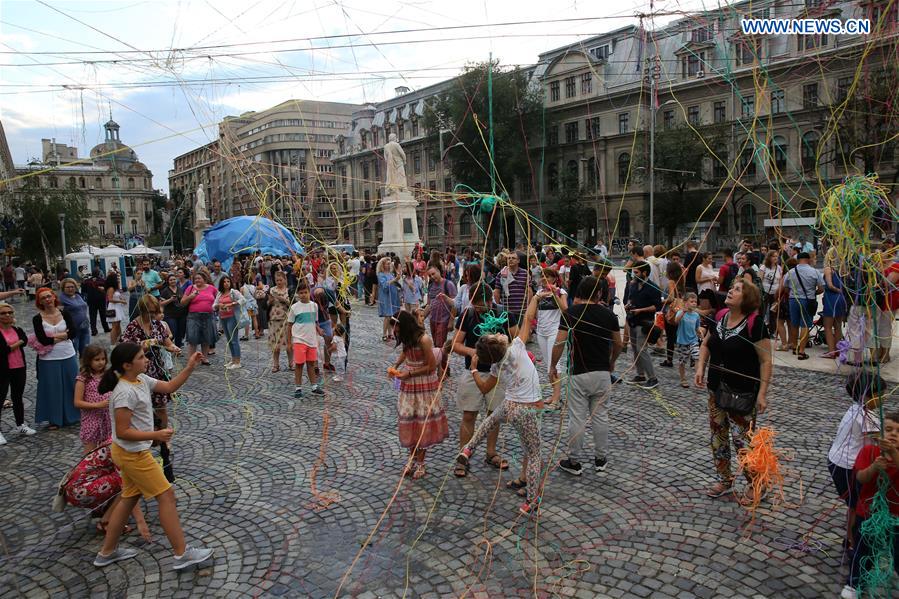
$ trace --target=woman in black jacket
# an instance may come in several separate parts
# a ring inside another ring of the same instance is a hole
[[[8,390],[11,390],[12,400],[16,429],[20,434],[33,435],[36,431],[28,426],[25,422],[24,417],[23,393],[26,382],[26,367],[23,349],[27,342],[25,331],[15,325],[14,311],[12,306],[5,302],[0,302],[0,407],[5,402]],[[0,433],[0,445],[6,444],[6,439]]]

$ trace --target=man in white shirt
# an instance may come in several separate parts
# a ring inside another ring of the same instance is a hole
[[[21,289],[25,289],[26,273],[24,268],[19,264],[14,268],[15,274],[16,286]]]

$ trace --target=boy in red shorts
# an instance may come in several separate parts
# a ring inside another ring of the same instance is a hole
[[[291,332],[294,363],[295,387],[294,398],[302,398],[302,370],[305,363],[308,377],[312,386],[311,392],[316,395],[323,395],[315,370],[317,359],[318,338],[322,333],[317,324],[317,305],[310,301],[310,292],[308,284],[301,279],[297,285],[296,296],[298,301],[291,306],[287,316],[287,321],[291,323]]]

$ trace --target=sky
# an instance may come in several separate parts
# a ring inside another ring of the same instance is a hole
[[[289,99],[314,99],[355,103],[380,102],[393,96],[395,86],[417,89],[457,75],[466,64],[485,61],[491,52],[504,65],[533,65],[540,53],[639,21],[634,15],[650,11],[649,0],[590,1],[474,0],[433,1],[429,0],[177,0],[74,1],[64,0],[1,0],[0,5],[0,115],[16,165],[40,157],[42,137],[77,146],[82,157],[104,139],[103,125],[111,115],[121,128],[121,138],[154,173],[153,186],[167,192],[167,175],[175,157],[217,137],[217,124],[226,116],[268,108]],[[672,12],[703,9],[701,0],[657,0],[652,10]],[[656,27],[676,17],[662,16],[653,19]]]

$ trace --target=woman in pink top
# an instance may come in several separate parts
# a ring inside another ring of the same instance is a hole
[[[210,280],[205,272],[197,272],[193,278],[193,284],[186,288],[181,303],[188,306],[187,325],[187,333],[186,337],[190,356],[197,351],[197,346],[201,347],[204,358],[202,363],[209,365],[208,357],[210,348],[215,342],[215,330],[213,318],[213,306],[217,293]]]
[[[10,304],[0,301],[0,406],[5,402],[8,391],[11,387],[13,408],[17,431],[21,434],[32,435],[36,432],[25,423],[23,397],[27,373],[23,350],[27,342],[25,331],[15,325],[14,310]],[[0,445],[6,444],[6,439],[0,433]]]

